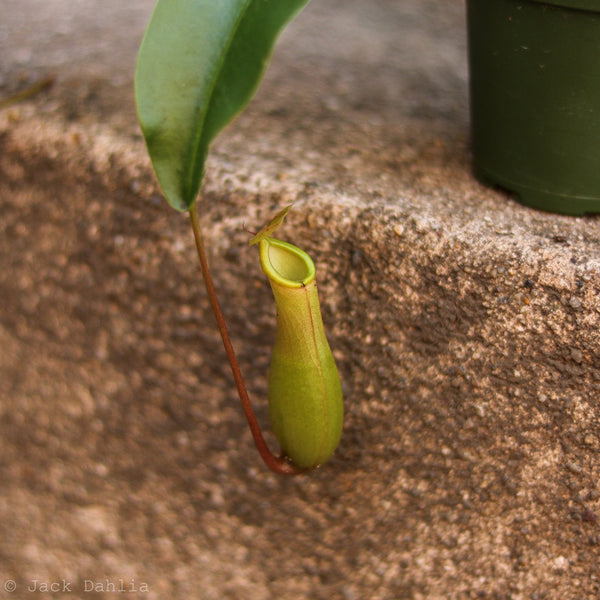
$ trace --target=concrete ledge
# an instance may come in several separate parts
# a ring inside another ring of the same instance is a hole
[[[162,203],[133,119],[129,79],[109,83],[107,63],[99,59],[92,78],[75,58],[49,94],[0,113],[0,298],[0,479],[0,581],[14,580],[22,594],[34,582],[70,581],[74,597],[95,581],[99,597],[117,597],[108,584],[130,586],[136,598],[352,599],[441,598],[594,599],[600,592],[599,390],[600,224],[596,218],[571,218],[535,212],[474,181],[470,173],[462,3],[382,2],[367,11],[362,2],[312,3],[285,36],[258,97],[217,142],[211,155],[203,201],[203,220],[219,290],[262,422],[274,318],[270,295],[242,226],[256,227],[284,203],[297,203],[281,235],[307,249],[316,260],[325,318],[345,382],[347,418],[341,449],[330,463],[308,477],[284,480],[265,472],[252,448],[200,281],[187,219]],[[140,33],[151,3],[137,2],[128,7]]]

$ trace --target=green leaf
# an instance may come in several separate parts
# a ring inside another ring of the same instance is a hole
[[[210,144],[214,138],[248,102],[258,86],[279,32],[309,0],[158,0],[140,47],[135,76],[135,91],[138,116],[155,172],[168,202],[178,210],[188,210],[196,200],[204,172],[204,165]]]

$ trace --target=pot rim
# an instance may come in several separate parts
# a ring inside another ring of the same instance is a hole
[[[530,0],[539,4],[554,5],[560,7],[595,12],[600,12],[600,0]]]

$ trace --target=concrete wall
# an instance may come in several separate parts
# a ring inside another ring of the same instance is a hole
[[[135,121],[130,89],[134,54],[152,2],[80,4],[70,12],[60,0],[43,3],[26,0],[10,4],[0,44],[3,95],[16,90],[26,80],[54,70],[58,78],[52,90],[0,112],[0,482],[0,596],[26,598],[54,583],[68,586],[53,597],[122,597],[192,599],[588,599],[600,594],[599,389],[600,226],[596,218],[571,218],[535,212],[476,182],[470,172],[463,2],[314,1],[285,33],[257,99],[217,141],[210,156],[201,212],[217,285],[258,415],[266,427],[266,376],[274,330],[274,306],[244,226],[253,230],[287,202],[296,205],[280,235],[310,251],[317,264],[324,316],[344,382],[347,417],[342,444],[332,461],[307,477],[280,478],[267,472],[253,449],[202,286],[187,217],[174,212],[161,200]],[[32,35],[31,11],[40,11],[41,34]]]

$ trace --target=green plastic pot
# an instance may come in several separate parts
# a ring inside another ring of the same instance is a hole
[[[472,139],[475,176],[486,182],[503,187],[517,194],[520,201],[526,205],[554,212],[576,215],[600,212],[600,0],[467,0]]]

